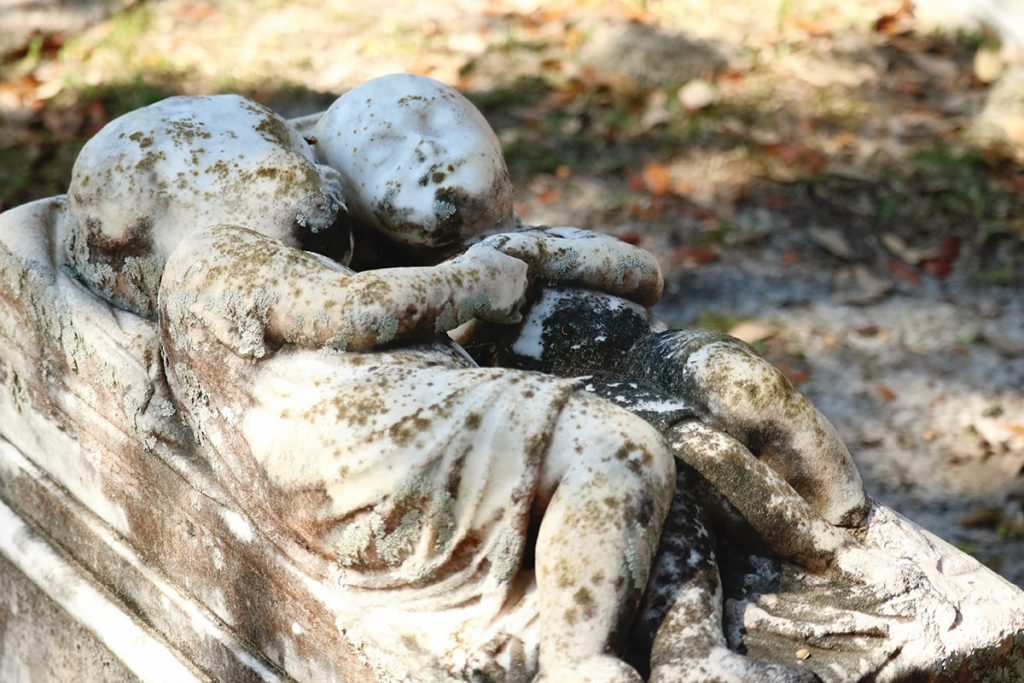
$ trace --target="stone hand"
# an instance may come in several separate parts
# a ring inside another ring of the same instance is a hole
[[[662,294],[663,282],[659,265],[655,257],[647,251],[609,236],[573,228],[532,228],[516,232],[498,233],[485,238],[478,244],[486,245],[529,263],[532,278],[579,286],[621,296],[646,306],[655,304]]]
[[[480,282],[481,289],[479,293],[481,302],[486,300],[486,307],[476,307],[474,316],[484,321],[503,324],[520,322],[521,318],[521,309],[525,301],[529,282],[528,275],[529,268],[526,262],[514,256],[508,255],[488,244],[480,243],[472,246],[464,253],[438,266],[462,270],[468,273],[483,273],[487,275]]]

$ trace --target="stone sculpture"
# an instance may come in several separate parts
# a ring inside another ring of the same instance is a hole
[[[324,116],[289,122],[240,97],[174,98],[115,120],[86,145],[75,167],[69,195],[20,207],[0,217],[0,433],[10,444],[0,496],[132,605],[172,652],[213,677],[375,680],[640,680],[619,654],[661,681],[895,677],[936,662],[967,666],[995,647],[993,661],[1018,663],[1024,601],[1019,590],[867,499],[851,458],[829,423],[773,369],[734,341],[658,330],[646,310],[661,294],[661,277],[653,256],[611,238],[571,229],[516,229],[507,174],[494,133],[461,94],[428,79],[393,75],[348,92]],[[714,558],[715,528],[740,539],[738,557]],[[961,585],[987,586],[1005,613],[983,613],[993,601]],[[818,649],[803,664],[787,655],[792,642]],[[953,613],[974,609],[982,626],[962,627]],[[567,318],[602,328],[563,333]],[[457,329],[479,364],[444,334]],[[149,567],[176,578],[177,587],[155,579]],[[16,560],[25,553],[13,542],[0,548]],[[913,552],[926,561],[922,570],[905,564]],[[627,631],[647,590],[634,635]]]
[[[743,342],[717,333],[663,330],[641,307],[604,294],[562,287],[544,290],[516,329],[488,327],[468,332],[461,340],[484,364],[493,362],[583,377],[589,390],[640,415],[665,434],[680,463],[678,486],[631,645],[642,669],[649,663],[652,681],[755,680],[951,680],[1012,680],[1021,674],[1022,629],[1020,591],[979,565],[976,561],[875,502],[859,498],[860,483],[846,449],[827,420],[775,370]]]

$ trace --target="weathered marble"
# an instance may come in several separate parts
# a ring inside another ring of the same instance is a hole
[[[866,497],[849,454],[829,422],[776,371],[740,341],[714,333],[663,330],[643,308],[607,295],[579,289],[551,288],[532,301],[520,327],[472,330],[462,341],[486,363],[495,362],[584,378],[586,389],[631,410],[662,430],[683,466],[646,597],[633,636],[634,656],[650,654],[651,680],[664,682],[716,680],[902,680],[922,676],[935,680],[973,680],[976,675],[1012,681],[1024,674],[1024,593],[965,554]]]
[[[455,89],[431,79],[405,74],[395,74],[374,79],[342,95],[311,129],[318,158],[340,172],[346,197],[354,219],[375,231],[405,244],[433,247],[455,244],[470,234],[513,227],[512,187],[497,137],[479,111]]]
[[[397,75],[351,91],[323,119],[289,123],[241,97],[174,98],[116,120],[87,145],[75,168],[70,193],[0,214],[0,553],[90,634],[92,651],[117,659],[125,675],[150,680],[372,680],[637,681],[649,669],[652,680],[833,680],[1020,664],[1012,635],[1024,625],[1024,593],[869,500],[846,449],[827,420],[771,367],[734,339],[664,330],[645,309],[661,295],[661,276],[653,256],[615,239],[568,228],[513,229],[507,177],[494,134],[461,95],[427,79]],[[402,267],[365,269],[345,265],[353,240],[392,246]],[[0,659],[13,672],[27,659]],[[794,662],[794,646],[812,657]]]

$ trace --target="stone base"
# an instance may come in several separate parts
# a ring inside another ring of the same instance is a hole
[[[274,557],[273,550],[254,537],[234,539],[255,547],[243,552],[220,551],[210,532],[246,536],[245,521],[223,508],[214,513],[224,528],[234,522],[231,530],[182,519],[183,509],[168,510],[167,500],[151,499],[153,537],[183,532],[176,541],[180,554],[167,565],[137,552],[125,538],[70,495],[9,442],[0,438],[0,584],[13,586],[0,614],[0,680],[105,680],[188,681],[379,680],[346,642],[328,607],[308,593],[309,586]],[[253,558],[261,560],[263,574],[252,569]],[[181,562],[181,556],[196,555],[194,563]],[[221,507],[207,500],[207,507]]]
[[[11,562],[0,556],[0,679],[8,683],[62,683],[73,680],[105,681],[116,683],[140,680],[137,675],[91,630],[81,623],[47,594],[47,587],[52,593],[53,585],[43,588]],[[22,543],[45,544],[41,539],[29,539],[32,533],[20,534]],[[6,519],[1,523],[6,540],[11,538]],[[83,575],[76,581],[79,585],[88,584],[87,578]],[[5,506],[0,516],[6,518],[11,513]],[[45,581],[47,577],[35,577]]]

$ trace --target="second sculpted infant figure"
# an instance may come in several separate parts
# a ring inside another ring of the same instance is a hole
[[[271,539],[312,572],[333,577],[351,595],[352,637],[369,643],[400,641],[406,657],[422,656],[424,677],[437,664],[462,679],[638,682],[639,674],[616,655],[648,585],[659,537],[675,491],[675,462],[664,436],[648,421],[587,391],[582,380],[523,370],[479,366],[445,333],[473,319],[503,324],[516,322],[530,287],[560,282],[651,306],[661,293],[661,276],[652,255],[611,238],[560,230],[511,231],[465,246],[486,231],[513,229],[510,194],[497,140],[478,112],[454,91],[427,79],[399,76],[376,80],[345,95],[319,122],[313,148],[273,113],[235,96],[171,99],[115,120],[88,143],[77,165],[68,203],[79,224],[70,246],[79,275],[97,294],[140,315],[159,316],[168,382],[202,449],[229,493]],[[808,466],[808,444],[797,443],[770,463],[832,524],[857,524],[866,504],[859,478],[840,443],[822,466]],[[743,401],[713,371],[732,371],[727,349],[686,378],[706,400],[705,420],[727,424]],[[350,205],[355,238],[389,244],[417,265],[356,271],[339,261],[346,250],[343,201]],[[790,428],[792,401],[740,439],[772,432],[803,438],[805,431]],[[805,400],[797,418],[818,425],[830,445],[839,441]]]

